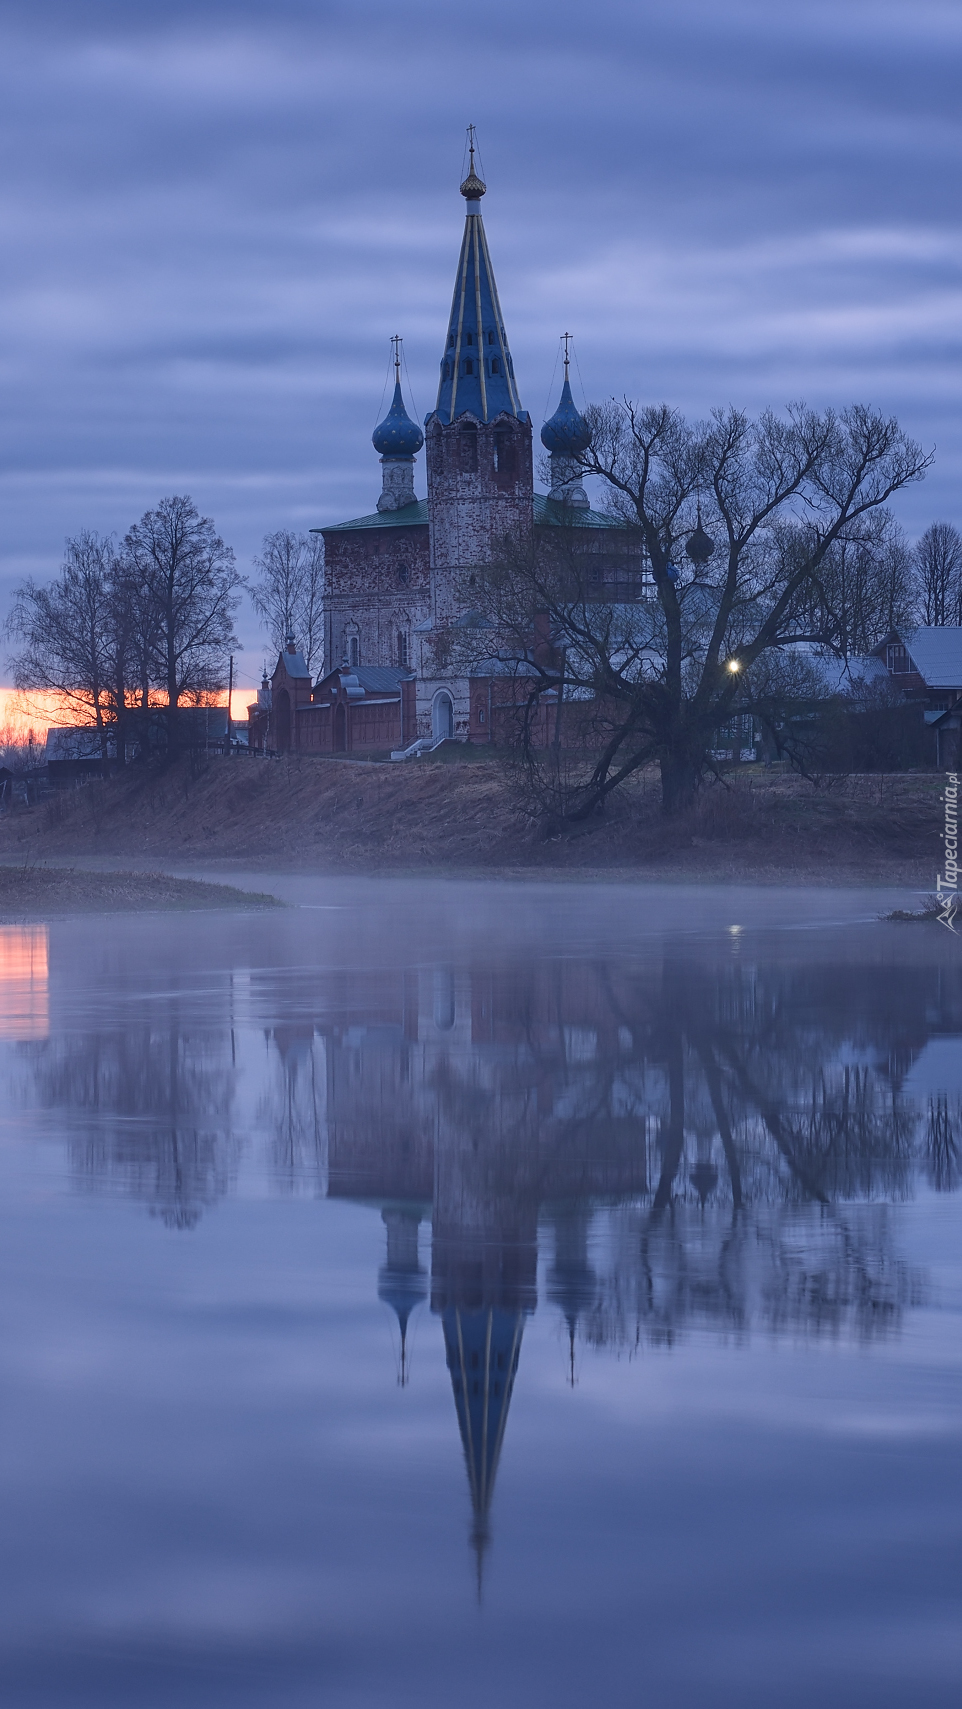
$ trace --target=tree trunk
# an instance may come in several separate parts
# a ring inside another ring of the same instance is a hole
[[[664,756],[660,763],[662,791],[662,810],[667,815],[673,815],[683,811],[692,805],[699,781],[699,769],[686,752]]]

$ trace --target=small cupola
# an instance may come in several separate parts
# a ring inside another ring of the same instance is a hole
[[[388,413],[372,434],[372,443],[382,459],[382,493],[376,506],[379,512],[398,510],[416,502],[414,487],[414,459],[424,442],[422,429],[407,413],[403,401],[400,378],[401,357],[400,352],[401,339],[396,334],[392,339],[395,374],[394,396]]]
[[[590,509],[589,499],[581,482],[581,457],[590,445],[591,434],[588,424],[575,405],[570,386],[568,343],[570,335],[565,334],[564,379],[560,403],[553,416],[541,428],[541,441],[551,458],[551,482],[550,499],[576,509]]]
[[[371,439],[375,449],[382,457],[413,458],[423,445],[424,439],[422,429],[407,413],[403,403],[400,380],[397,379],[392,403],[387,415],[374,431]]]
[[[552,417],[544,423],[541,432],[542,445],[552,454],[558,453],[571,457],[580,456],[590,445],[590,428],[574,403],[568,376],[566,372],[559,406]]]
[[[696,527],[686,541],[685,552],[690,561],[698,568],[704,567],[715,553],[715,541],[707,534],[702,523],[700,503],[697,508],[697,518]]]

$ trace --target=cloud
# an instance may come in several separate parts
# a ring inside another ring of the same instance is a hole
[[[465,122],[478,123],[489,190],[485,216],[524,401],[537,418],[548,405],[559,332],[573,327],[587,395],[662,396],[697,414],[729,399],[753,408],[802,395],[814,404],[868,398],[940,450],[934,474],[901,502],[910,529],[953,510],[962,457],[956,402],[962,380],[962,242],[954,200],[961,155],[957,94],[962,17],[957,6],[846,0],[797,8],[703,0],[604,0],[589,14],[570,3],[490,4],[478,29],[445,0],[340,4],[67,4],[13,1],[0,22],[0,141],[7,164],[0,203],[8,244],[0,269],[0,369],[5,387],[0,607],[19,572],[53,573],[66,535],[85,525],[120,530],[167,489],[189,490],[247,562],[267,529],[336,519],[370,509],[379,483],[370,437],[384,382],[389,334],[402,331],[418,411],[432,403],[462,219],[457,191]],[[252,616],[245,638],[260,647]]]

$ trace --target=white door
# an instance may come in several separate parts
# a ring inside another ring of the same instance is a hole
[[[442,691],[435,698],[433,705],[433,733],[435,741],[453,737],[454,731],[454,725],[453,704],[451,696],[446,691]]]

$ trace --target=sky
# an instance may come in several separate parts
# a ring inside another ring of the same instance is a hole
[[[213,0],[8,0],[0,6],[0,378],[0,619],[20,578],[56,575],[66,537],[86,527],[119,534],[164,494],[188,492],[234,548],[245,574],[267,531],[322,525],[372,511],[381,483],[370,435],[382,411],[391,333],[405,338],[407,407],[421,418],[432,408],[463,220],[460,183],[466,124],[477,124],[485,180],[484,216],[523,403],[538,429],[560,390],[559,334],[574,333],[576,398],[665,400],[697,417],[717,405],[876,404],[937,454],[929,479],[897,502],[910,536],[936,518],[962,523],[962,235],[959,217],[962,5],[921,0],[700,0],[492,1],[471,10],[444,0],[224,3]],[[239,614],[241,683],[258,680],[265,641],[247,603]]]

